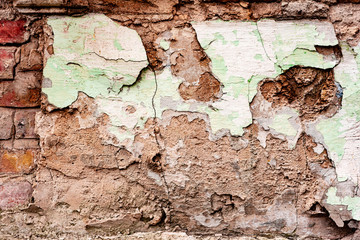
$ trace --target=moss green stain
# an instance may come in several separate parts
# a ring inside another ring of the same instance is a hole
[[[356,58],[357,67],[360,71],[360,44],[357,45],[359,46],[354,47],[353,50],[355,54]]]
[[[286,28],[285,32],[279,33],[276,34],[275,39],[276,39],[273,43],[274,49],[276,53],[276,58],[279,60],[285,58],[292,53],[295,49],[300,48],[310,50],[315,50],[315,45],[314,41],[318,36],[318,32],[314,25],[304,24],[300,25],[294,24],[290,27]],[[297,37],[298,41],[295,42],[293,37]]]
[[[274,118],[271,125],[269,126],[272,128],[277,132],[281,133],[285,135],[291,136],[295,136],[297,132],[293,126],[291,124],[289,120],[292,116],[288,114],[277,114]]]
[[[237,112],[232,112],[229,114],[223,115],[220,113],[209,109],[208,112],[209,118],[210,116],[210,121],[212,132],[215,133],[220,130],[225,128],[230,129],[232,135],[242,135],[244,131],[241,127],[237,128],[230,127],[235,125],[234,120],[234,119],[239,117],[239,113]],[[224,127],[227,126],[229,127]]]

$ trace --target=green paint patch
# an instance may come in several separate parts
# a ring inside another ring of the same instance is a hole
[[[360,118],[360,107],[359,103],[360,97],[360,71],[358,53],[359,47],[352,48],[345,43],[341,43],[343,58],[341,62],[334,70],[336,80],[342,88],[342,107],[338,113],[331,118],[322,120],[317,124],[316,128],[322,135],[326,146],[331,158],[335,163],[337,175],[338,182],[349,180],[358,185],[358,171],[357,164],[359,156],[356,151],[357,147],[353,140],[353,130],[357,128]],[[337,190],[334,186],[327,190],[327,203],[335,205],[345,205],[352,214],[353,219],[360,220],[360,197],[356,196],[348,195],[342,197],[336,196]],[[347,141],[351,141],[349,144]]]
[[[113,95],[118,92],[123,85],[129,85],[135,82],[140,71],[148,65],[146,54],[140,38],[135,31],[118,25],[104,15],[100,14],[90,14],[82,17],[50,17],[47,23],[51,26],[54,33],[54,53],[47,61],[44,71],[44,77],[48,78],[52,83],[52,88],[43,88],[43,92],[47,95],[50,103],[60,108],[67,107],[77,99],[78,92],[81,91],[92,97],[102,96],[107,97]]]
[[[360,197],[356,196],[352,197],[350,196],[346,196],[343,198],[338,197],[336,194],[337,191],[335,187],[330,187],[332,188],[329,188],[326,194],[327,196],[327,202],[328,204],[339,205],[346,205],[348,210],[351,211],[353,219],[358,220],[360,220]]]
[[[340,64],[334,69],[335,79],[342,87],[343,95],[342,104],[342,108],[336,115],[331,118],[322,120],[317,124],[316,129],[323,135],[325,143],[329,151],[333,161],[338,165],[343,158],[345,153],[344,151],[346,142],[346,138],[347,133],[352,127],[353,122],[358,122],[360,119],[360,107],[359,103],[360,97],[360,85],[359,81],[360,77],[360,69],[357,64],[356,56],[350,46],[342,42],[341,46],[344,58]],[[346,179],[346,176],[338,174],[340,179]]]
[[[289,120],[289,119],[293,117],[292,115],[286,114],[276,114],[272,122],[269,126],[275,130],[276,132],[281,133],[288,136],[295,136],[297,132],[297,131],[291,124]]]
[[[168,50],[170,48],[170,44],[169,41],[163,39],[159,42],[161,43],[159,44],[161,48],[165,49],[163,50]]]
[[[336,153],[337,155],[336,157],[332,156],[332,160],[336,163],[340,162],[344,153],[345,139],[341,136],[344,132],[340,130],[341,126],[341,119],[336,116],[334,117],[330,119],[322,120],[318,125],[317,123],[316,129],[323,135],[325,143],[330,153]]]
[[[257,28],[255,29],[250,33],[253,34],[255,36],[256,36],[258,42],[262,43],[262,38],[258,29]],[[256,25],[255,25],[256,27],[258,26]]]
[[[222,34],[218,32],[217,32],[215,33],[214,34],[214,40],[218,40],[219,41],[224,45],[228,44],[227,43],[227,42]]]
[[[231,41],[231,42],[234,46],[238,46],[240,42],[239,40],[234,40],[236,41]]]
[[[115,46],[117,50],[121,51],[124,50],[121,45],[116,38],[115,40],[114,38],[114,46]]]
[[[223,57],[220,55],[216,55],[212,60],[212,67],[213,71],[217,76],[222,77],[220,76],[225,76],[228,70]]]
[[[42,89],[48,96],[49,102],[59,107],[66,107],[76,100],[78,92],[81,91],[94,98],[98,106],[98,111],[105,113],[110,117],[111,123],[108,130],[121,141],[133,138],[137,130],[142,128],[147,119],[154,116],[152,101],[156,86],[154,74],[150,70],[145,71],[139,81],[134,84],[140,72],[148,64],[146,54],[140,38],[135,31],[118,25],[105,16],[97,14],[91,14],[81,17],[65,17],[49,18],[48,23],[53,28],[54,36],[54,54],[49,58],[44,70],[44,76],[52,81],[52,87]],[[171,71],[168,66],[161,72],[157,72],[158,89],[154,101],[154,106],[158,116],[164,111],[170,109],[176,111],[188,111],[208,114],[211,128],[214,133],[227,128],[234,135],[242,135],[244,128],[253,122],[249,104],[257,92],[257,84],[263,79],[277,76],[281,70],[274,61],[278,61],[281,65],[286,66],[302,63],[314,67],[327,67],[327,59],[312,59],[319,56],[308,56],[314,48],[314,40],[310,35],[304,38],[304,31],[313,31],[319,36],[315,26],[289,24],[272,21],[264,21],[265,31],[260,25],[249,22],[235,22],[211,21],[213,22],[194,23],[199,42],[211,60],[212,70],[223,85],[223,97],[217,101],[207,103],[182,100],[178,92],[178,88],[182,81],[171,75]],[[278,116],[274,121],[273,127],[286,135],[294,135],[296,132],[285,116]],[[170,49],[170,43],[162,39],[159,44],[165,50]],[[268,37],[262,37],[262,34],[274,34],[274,30],[278,36],[279,41]],[[316,45],[324,45],[320,40],[316,40]],[[309,51],[299,51],[300,47],[304,47]],[[287,126],[287,130],[283,131],[279,126]],[[281,35],[284,28],[286,33]]]
[[[320,54],[315,51],[311,51],[306,49],[295,49],[292,54],[289,55],[285,57],[281,60],[276,63],[283,67],[281,69],[286,70],[294,66],[300,65],[301,66],[308,67],[312,67],[324,69],[328,69],[333,68],[336,64],[335,60],[334,62],[325,61],[324,56]]]
[[[254,57],[255,59],[260,61],[264,61],[263,55],[259,54],[256,54]]]
[[[226,22],[220,21],[198,22],[193,22],[192,24],[195,30],[199,41],[204,48],[212,63],[212,70],[223,85],[223,92],[227,99],[219,99],[226,102],[230,105],[225,107],[221,106],[216,107],[216,115],[212,110],[207,111],[210,118],[212,130],[216,129],[229,128],[231,133],[237,132],[241,134],[237,128],[243,128],[250,124],[252,120],[249,104],[257,93],[257,84],[262,80],[266,78],[273,78],[292,66],[299,65],[321,68],[326,68],[333,67],[335,63],[326,59],[324,59],[322,55],[315,52],[315,45],[328,46],[334,46],[338,44],[334,31],[331,24],[305,21],[298,24],[288,21],[284,21],[278,22],[270,20],[256,22],[238,22],[234,21]],[[234,110],[238,115],[229,110],[231,104],[236,102],[247,105],[243,106],[237,105]],[[296,134],[295,130],[289,126],[288,131],[284,134]],[[321,34],[322,29],[326,31],[326,34]],[[218,116],[219,112],[227,117]],[[239,121],[239,115],[242,120],[243,121]],[[330,39],[325,38],[330,35]]]

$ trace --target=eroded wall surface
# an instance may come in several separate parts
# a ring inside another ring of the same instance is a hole
[[[360,239],[358,224],[360,220],[359,166],[360,140],[360,94],[360,6],[357,1],[184,1],[94,1],[90,0],[68,1],[19,0],[1,3],[0,38],[0,126],[0,238],[79,239],[112,237],[118,239],[247,239],[264,236],[275,239]]]

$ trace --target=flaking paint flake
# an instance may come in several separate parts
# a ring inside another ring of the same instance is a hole
[[[52,87],[42,89],[48,96],[49,102],[59,107],[66,107],[76,100],[78,90],[95,98],[100,111],[110,116],[111,124],[109,131],[115,135],[120,142],[134,137],[137,127],[141,128],[149,117],[154,117],[156,112],[159,118],[164,110],[199,112],[208,116],[211,129],[214,134],[224,129],[229,129],[232,135],[242,135],[244,127],[252,123],[252,116],[249,104],[257,92],[257,83],[265,78],[274,77],[291,66],[300,65],[322,68],[330,68],[337,64],[335,60],[326,58],[315,51],[315,45],[326,46],[333,46],[337,44],[334,32],[329,24],[316,21],[300,21],[296,23],[288,21],[278,22],[269,20],[257,22],[232,22],[214,21],[193,23],[199,42],[212,61],[212,70],[223,85],[223,94],[221,98],[213,102],[200,103],[192,100],[184,101],[177,92],[182,80],[172,76],[169,67],[155,73],[149,70],[144,73],[140,81],[133,86],[125,86],[135,83],[140,71],[147,66],[146,55],[139,36],[132,30],[119,26],[103,15],[93,14],[79,18],[63,17],[49,18],[48,23],[54,30],[54,54],[48,59],[43,75],[52,81]],[[162,48],[169,48],[161,43]]]
[[[336,167],[337,179],[340,183],[346,181],[351,182],[356,190],[359,186],[360,182],[360,167],[359,163],[360,147],[360,110],[359,106],[360,96],[360,71],[359,46],[351,47],[345,43],[341,43],[343,58],[340,64],[334,69],[335,79],[342,88],[341,94],[342,98],[342,107],[340,111],[336,113],[333,117],[321,120],[317,123],[316,128],[323,136],[323,143],[328,150],[331,158],[335,163]],[[327,193],[327,203],[337,205],[345,205],[351,212],[353,218],[360,221],[360,214],[359,210],[360,202],[359,197],[356,192],[343,193],[337,196],[337,185],[329,189]]]
[[[100,14],[91,14],[81,17],[49,17],[48,22],[54,33],[54,54],[47,61],[44,71],[44,77],[50,80],[52,84],[50,88],[43,87],[43,91],[48,97],[48,101],[55,106],[62,108],[67,107],[77,99],[78,92],[81,91],[92,97],[102,96],[108,97],[117,93],[123,85],[130,85],[135,82],[140,72],[148,63],[144,47],[138,34],[133,30],[119,25],[104,15]]]
[[[245,128],[254,121],[250,105],[258,91],[258,83],[267,78],[273,78],[296,65],[324,69],[334,68],[336,81],[344,91],[342,109],[332,118],[318,120],[315,128],[322,136],[319,142],[326,147],[337,168],[338,180],[342,181],[349,178],[358,184],[358,167],[347,167],[359,155],[358,138],[352,138],[356,133],[359,119],[358,102],[359,59],[358,54],[359,47],[351,48],[343,43],[341,45],[344,57],[341,63],[334,54],[325,56],[316,51],[315,46],[335,47],[338,43],[333,28],[329,23],[314,21],[280,21],[266,20],[255,23],[238,21],[228,22],[219,21],[199,22],[192,23],[201,46],[211,60],[212,71],[223,86],[221,98],[207,102],[200,102],[193,100],[184,100],[180,95],[178,89],[183,79],[172,75],[170,66],[154,72],[147,67],[148,63],[145,51],[140,38],[135,31],[118,25],[104,15],[92,14],[81,17],[50,17],[48,21],[54,32],[54,53],[47,61],[43,76],[52,82],[51,87],[43,88],[43,92],[47,94],[49,102],[58,107],[63,108],[73,103],[78,98],[78,92],[82,92],[94,98],[97,106],[96,117],[103,113],[110,117],[107,130],[116,140],[108,140],[108,144],[130,146],[139,130],[143,128],[148,119],[156,116],[161,119],[164,111],[188,112],[197,113],[209,124],[210,136],[220,136],[228,131],[233,135],[242,135]],[[276,113],[264,124],[259,120],[265,130],[270,130],[272,134],[279,134],[289,141],[290,148],[294,148],[302,130],[298,125],[299,119],[297,113],[291,110],[292,114]],[[165,50],[170,50],[167,42],[163,41],[158,44]],[[348,209],[355,209],[351,201],[343,200],[341,204],[350,204]],[[329,196],[328,203],[339,204],[339,199],[333,200]],[[358,215],[354,212],[356,220]]]

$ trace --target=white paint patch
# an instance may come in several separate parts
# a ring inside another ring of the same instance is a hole
[[[313,148],[314,152],[318,154],[321,154],[324,150],[323,144],[322,146],[321,144],[317,143],[316,147]]]
[[[221,223],[221,219],[216,219],[209,216],[210,217],[207,217],[202,214],[200,215],[198,215],[194,216],[195,220],[201,224],[202,225],[206,227],[211,228],[219,226]]]
[[[162,179],[160,175],[152,171],[148,170],[148,175],[147,173],[148,177],[149,177],[153,179],[157,185],[162,186]]]

